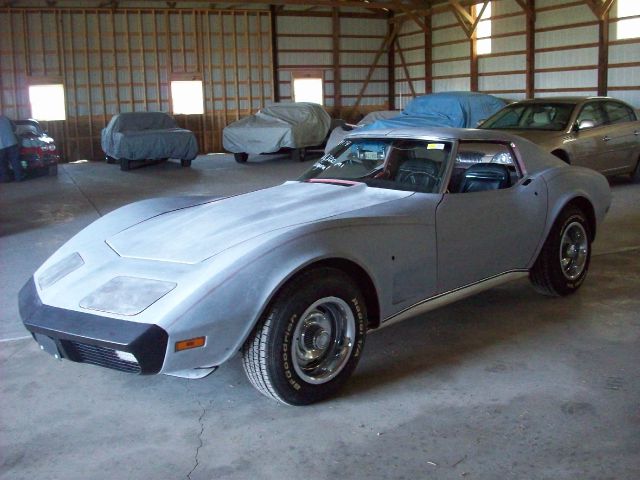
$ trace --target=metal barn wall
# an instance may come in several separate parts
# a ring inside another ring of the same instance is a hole
[[[428,93],[426,86],[425,31],[414,21],[410,19],[403,23],[394,46],[395,84],[395,109],[402,110],[410,99],[417,95]]]
[[[532,93],[537,97],[564,95],[598,95],[599,43],[599,20],[583,0],[535,0],[535,20],[533,34],[534,50],[527,51],[527,14],[516,0],[493,0],[492,5],[492,53],[477,56],[477,90],[514,100],[527,97],[527,68],[532,69]],[[431,79],[433,91],[471,90],[473,73],[471,42],[451,9],[439,10],[431,15],[431,68],[427,65],[424,79]],[[607,23],[609,29],[605,94],[625,100],[636,108],[640,108],[640,38],[617,40],[617,0],[609,11]],[[414,22],[406,21],[400,36],[400,42],[411,61],[407,60],[407,66],[415,68],[420,78],[419,65],[411,65],[414,61],[419,62],[428,42],[427,36],[422,35]],[[404,106],[411,94],[400,58],[396,52],[395,85],[396,105]],[[413,81],[416,95],[425,93],[427,89],[420,88],[420,83]],[[527,65],[529,55],[532,65]]]
[[[280,101],[293,101],[292,80],[295,75],[322,76],[324,88],[324,106],[336,117],[354,117],[369,111],[386,108],[388,96],[388,64],[386,55],[377,55],[388,30],[387,19],[353,14],[340,14],[336,11],[307,13],[288,10],[277,15],[278,84]]]
[[[227,124],[272,101],[273,93],[270,13],[264,10],[234,11],[146,9],[3,9],[0,15],[0,109],[11,118],[26,118],[30,116],[28,85],[42,83],[64,83],[67,121],[47,122],[46,126],[59,141],[66,160],[101,158],[100,133],[113,114],[119,112],[157,110],[171,112],[170,80],[203,80],[204,115],[176,115],[178,122],[196,133],[202,153],[221,150],[221,130]]]

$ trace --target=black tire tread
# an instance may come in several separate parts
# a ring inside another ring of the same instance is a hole
[[[579,214],[584,220],[585,216],[580,209],[574,206],[569,206],[562,211],[557,217],[541,250],[534,264],[529,273],[529,277],[533,287],[538,293],[548,296],[555,297],[564,296],[576,290],[561,289],[556,285],[554,269],[554,264],[557,254],[557,247],[556,243],[566,219]]]
[[[305,271],[288,282],[278,293],[272,301],[265,314],[255,327],[244,344],[242,350],[242,358],[243,368],[251,384],[261,393],[267,397],[287,405],[301,405],[288,401],[279,394],[272,380],[272,374],[269,370],[268,343],[275,320],[280,310],[285,308],[288,299],[292,298],[301,285],[313,284],[319,278],[324,278],[330,275],[339,275],[344,277],[344,281],[355,284],[347,274],[340,270],[328,267],[323,267]]]

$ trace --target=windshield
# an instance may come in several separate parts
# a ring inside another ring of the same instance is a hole
[[[452,148],[451,142],[422,140],[354,138],[343,141],[317,162],[313,167],[300,177],[300,181],[323,182],[362,182],[373,187],[413,191],[425,193],[437,193],[440,189]]]
[[[506,107],[484,122],[480,128],[491,129],[543,130],[556,131],[560,131],[566,128],[575,105],[566,103],[531,103],[527,104],[516,104]]]

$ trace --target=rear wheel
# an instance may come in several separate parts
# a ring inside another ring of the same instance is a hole
[[[116,159],[108,155],[105,156],[105,160],[108,164],[112,164],[116,163]]]
[[[631,178],[632,182],[636,183],[640,183],[640,157],[637,162],[636,166],[634,170],[631,174]]]
[[[551,230],[547,239],[535,263],[530,272],[530,279],[536,289],[543,294],[553,296],[563,296],[573,293],[580,287],[586,276],[590,262],[591,248],[589,225],[584,213],[576,207],[567,207],[559,216]]]
[[[123,171],[129,171],[130,169],[130,160],[123,158],[121,159],[120,160],[120,169]]]
[[[300,162],[304,161],[306,156],[306,152],[305,148],[297,148],[292,150],[291,154],[291,158],[295,161],[300,161]]]
[[[187,168],[191,166],[192,160],[181,159],[181,166]]]
[[[356,367],[364,347],[367,319],[364,298],[352,279],[342,271],[332,268],[319,268],[302,274],[291,281],[279,292],[246,342],[243,348],[243,363],[245,371],[253,386],[266,396],[286,404],[295,405],[311,404],[331,396],[343,385]]]
[[[246,163],[248,159],[248,154],[243,152],[241,153],[234,153],[234,158],[236,162],[241,163]]]

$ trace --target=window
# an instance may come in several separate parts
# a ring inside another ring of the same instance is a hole
[[[321,73],[296,73],[292,74],[293,92],[294,102],[308,102],[323,105],[323,82]]]
[[[434,141],[399,139],[378,139],[356,138],[341,142],[300,178],[300,180],[318,183],[333,183],[341,185],[363,182],[372,187],[426,193],[439,193],[449,160],[452,144],[441,140]]]
[[[66,120],[65,105],[64,86],[61,84],[44,84],[42,85],[33,85],[29,86],[29,98],[31,106],[31,117],[37,120],[49,121]]]
[[[491,27],[491,2],[488,2],[476,29],[476,51],[478,55],[490,54],[492,50],[491,39],[492,28]],[[478,15],[482,9],[483,4],[477,4],[475,7]]]
[[[628,122],[636,120],[636,116],[633,110],[625,105],[617,102],[608,101],[604,103],[605,110],[610,124],[611,123],[621,123]]]
[[[449,184],[448,193],[466,193],[509,188],[520,180],[521,176],[511,148],[507,144],[482,142],[460,142],[455,160],[454,167]]]
[[[201,80],[194,80],[184,81],[180,80],[171,82],[171,90],[173,109],[173,114],[204,114],[203,89]]]
[[[604,113],[601,109],[601,105],[597,102],[590,102],[585,105],[578,116],[576,121],[579,126],[581,122],[586,121],[593,122],[593,126],[599,126],[605,123]]]
[[[637,0],[617,0],[617,17],[620,19],[617,23],[617,40],[640,37],[640,18],[631,18],[622,20],[625,17],[640,16],[640,2]]]

